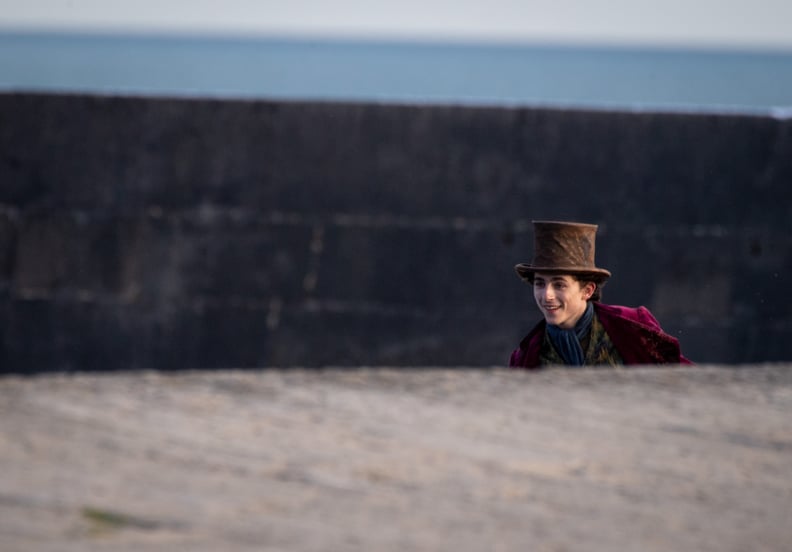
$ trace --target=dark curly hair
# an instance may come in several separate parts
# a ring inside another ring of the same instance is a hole
[[[602,295],[602,289],[606,281],[605,279],[588,274],[570,274],[571,277],[582,285],[590,282],[595,285],[595,290],[589,298],[589,301],[597,302],[601,301]]]

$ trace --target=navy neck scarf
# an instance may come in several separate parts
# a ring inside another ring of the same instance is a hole
[[[585,361],[584,351],[582,350],[581,341],[587,335],[591,328],[594,312],[592,303],[588,302],[586,309],[574,328],[567,330],[555,325],[547,324],[547,331],[553,345],[567,364],[577,366],[582,366]]]

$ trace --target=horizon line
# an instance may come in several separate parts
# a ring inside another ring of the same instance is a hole
[[[289,45],[312,44],[343,46],[367,45],[454,48],[471,47],[493,49],[520,49],[619,52],[627,51],[645,53],[743,55],[753,55],[783,57],[792,56],[792,44],[785,45],[696,42],[691,43],[651,41],[628,41],[593,39],[530,38],[441,35],[433,37],[422,34],[390,33],[385,35],[337,33],[282,32],[172,29],[163,28],[147,29],[131,27],[116,28],[36,26],[13,27],[0,24],[0,36],[24,38],[37,38],[44,37],[68,39],[93,38],[127,40],[184,41],[213,41],[223,43],[246,42],[258,42]]]

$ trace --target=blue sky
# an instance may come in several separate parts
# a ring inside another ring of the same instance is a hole
[[[134,0],[0,0],[0,28],[15,30],[36,29],[118,32],[154,32],[158,33],[402,39],[607,45],[636,45],[792,51],[792,2],[788,0],[402,0],[290,0]]]

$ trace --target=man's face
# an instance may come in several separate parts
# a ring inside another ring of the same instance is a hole
[[[583,285],[570,275],[563,275],[536,273],[534,277],[533,289],[536,302],[548,324],[555,325],[565,329],[572,329],[583,314],[587,306],[587,300],[594,291],[594,284],[588,283]]]

